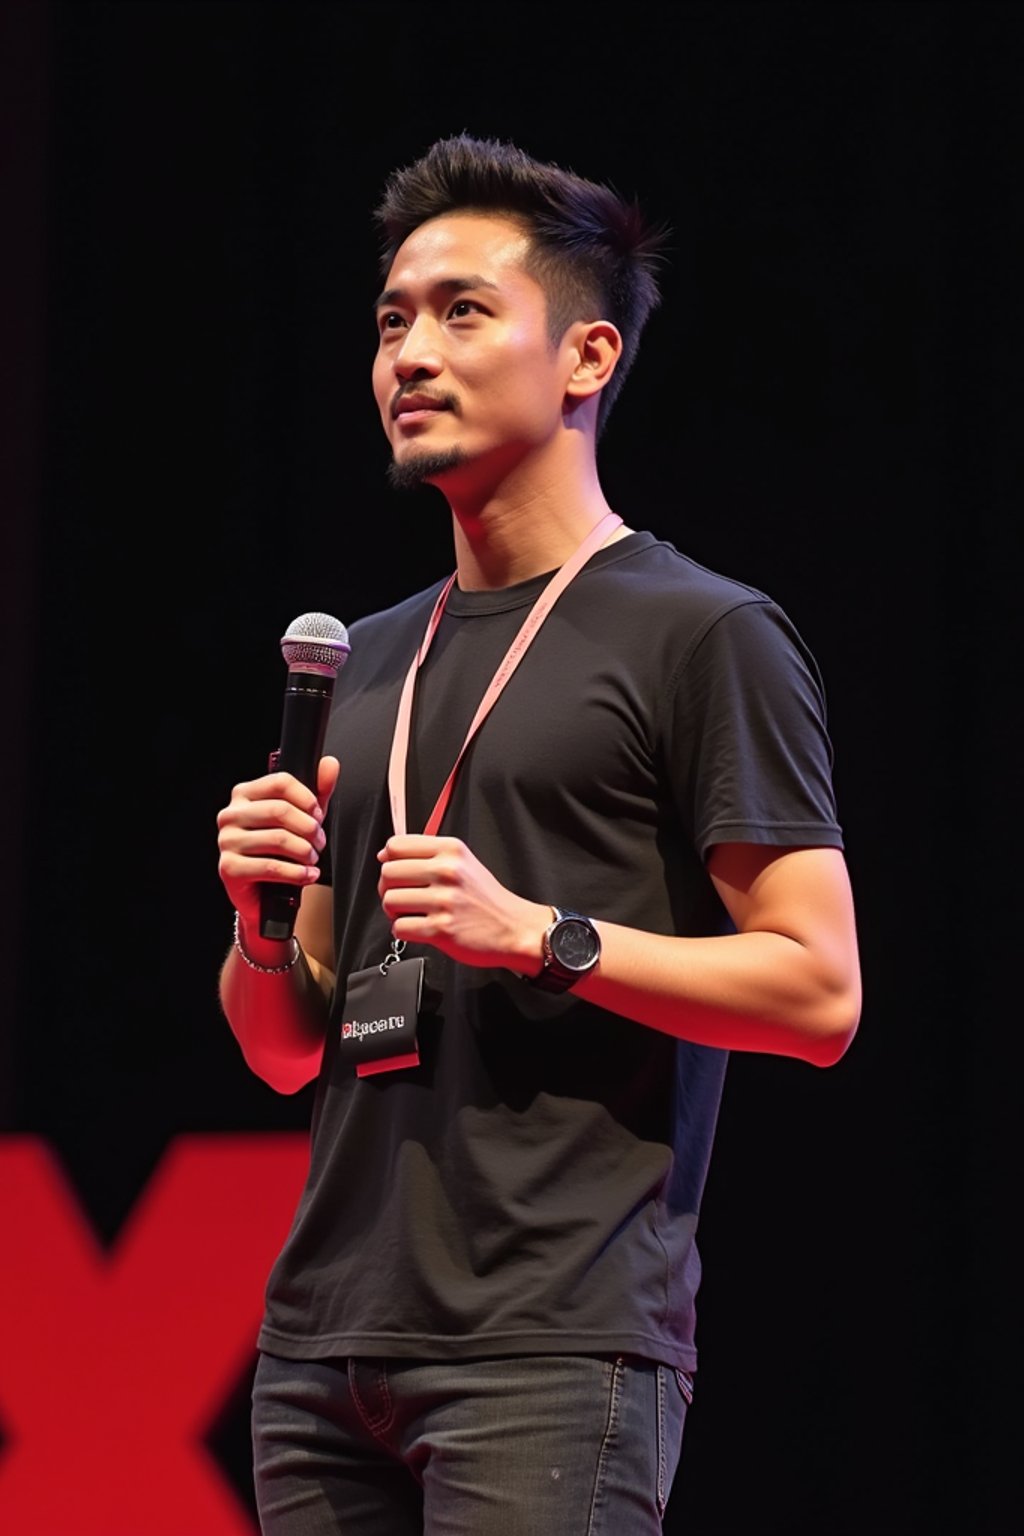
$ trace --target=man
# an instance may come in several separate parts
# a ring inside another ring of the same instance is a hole
[[[255,1472],[262,1528],[270,1536],[317,1532],[644,1535],[659,1529],[675,1472],[695,1366],[696,1224],[729,1050],[760,1051],[829,1066],[845,1052],[859,1019],[859,970],[853,909],[830,781],[830,755],[818,669],[791,623],[762,592],[705,570],[650,534],[628,530],[605,501],[596,467],[597,440],[655,302],[659,236],[615,193],[499,143],[457,136],[391,176],[377,214],[386,240],[373,383],[399,486],[434,485],[452,510],[454,578],[354,624],[314,794],[285,773],[238,785],[220,816],[220,874],[238,916],[220,987],[225,1012],[250,1067],[282,1093],[317,1077],[309,1179],[269,1284],[254,1394]],[[303,887],[293,944],[260,936],[260,882]]]

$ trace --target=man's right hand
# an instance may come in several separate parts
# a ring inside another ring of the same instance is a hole
[[[246,928],[257,929],[259,920],[259,887],[264,881],[310,886],[319,878],[318,859],[325,842],[322,822],[339,774],[338,759],[328,756],[320,759],[317,795],[288,772],[274,772],[234,786],[229,803],[217,815],[219,856],[218,872],[229,900]]]
[[[275,772],[234,787],[229,804],[218,813],[219,874],[230,902],[238,912],[237,946],[229,946],[219,981],[221,1005],[249,1067],[279,1093],[294,1093],[311,1080],[319,1069],[334,975],[332,935],[332,892],[326,885],[317,890],[319,854],[325,843],[322,822],[340,770],[337,758],[325,757],[319,763],[317,796],[290,773]],[[298,952],[291,942],[265,939],[259,934],[260,885],[264,882],[280,882],[305,887],[295,925]]]

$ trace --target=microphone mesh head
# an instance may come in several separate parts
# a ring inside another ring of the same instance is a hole
[[[300,615],[290,623],[280,643],[283,655],[289,667],[301,670],[329,671],[336,674],[351,650],[346,628],[337,618],[324,613],[312,612]]]

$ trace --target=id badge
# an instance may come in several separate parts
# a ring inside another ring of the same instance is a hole
[[[423,982],[424,958],[398,960],[396,955],[394,962],[377,965],[352,974],[348,979],[339,1046],[341,1058],[353,1066],[358,1076],[417,1066],[420,1060],[417,1042],[417,1029]]]

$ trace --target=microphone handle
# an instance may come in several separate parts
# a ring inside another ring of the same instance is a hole
[[[315,793],[318,766],[322,753],[335,678],[317,673],[290,671],[285,693],[280,747],[271,756],[272,769],[290,772]],[[260,888],[260,933],[263,938],[282,940],[291,939],[303,887],[275,882],[263,882]]]

